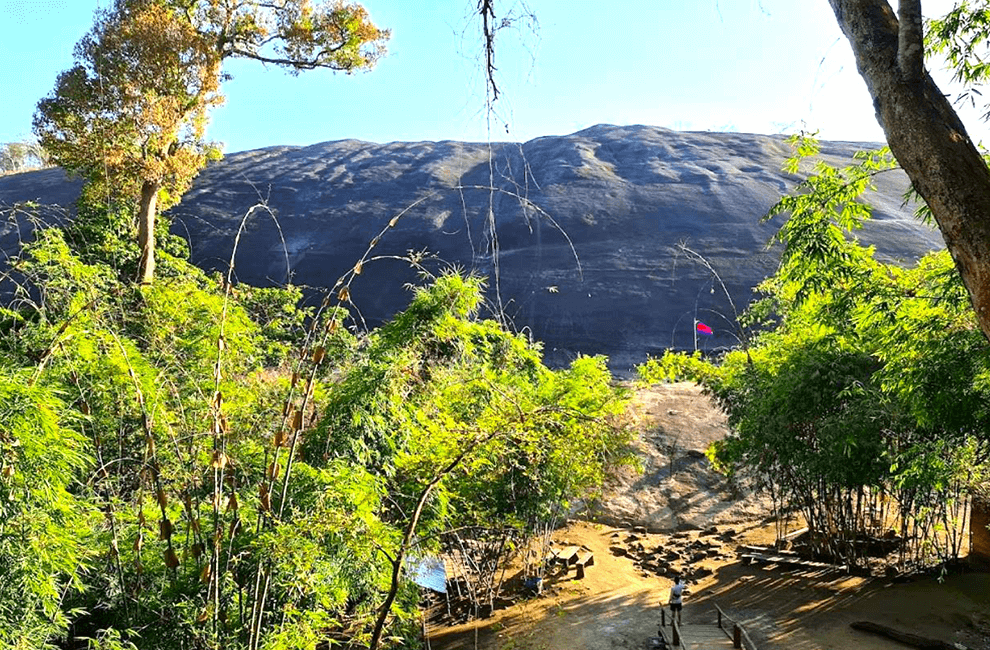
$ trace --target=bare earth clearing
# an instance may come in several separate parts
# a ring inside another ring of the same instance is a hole
[[[648,638],[657,634],[659,600],[666,601],[671,582],[667,574],[682,570],[690,575],[684,615],[684,624],[714,624],[714,602],[744,625],[758,647],[797,650],[896,650],[909,646],[849,628],[852,621],[873,621],[907,632],[979,650],[990,650],[990,573],[948,575],[941,583],[933,577],[916,577],[906,582],[855,577],[832,571],[745,564],[735,551],[742,544],[769,545],[775,540],[774,525],[766,521],[766,504],[753,497],[745,485],[734,485],[712,472],[699,452],[725,432],[724,421],[693,384],[673,384],[639,392],[632,409],[639,430],[644,472],[623,472],[593,514],[598,523],[577,520],[554,535],[559,544],[583,545],[594,553],[595,563],[579,581],[573,571],[553,575],[542,596],[525,599],[487,619],[445,628],[429,626],[429,646],[438,650],[472,649],[595,650],[648,647]],[[650,555],[658,547],[662,552],[644,569],[637,548]],[[673,478],[669,452],[673,451]]]

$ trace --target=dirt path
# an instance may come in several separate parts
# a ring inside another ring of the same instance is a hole
[[[490,620],[469,623],[435,633],[430,640],[433,648],[456,649],[473,648],[477,633],[480,648],[552,649],[640,648],[647,636],[656,635],[657,603],[669,587],[670,581],[635,570],[630,559],[613,555],[608,551],[613,529],[597,524],[579,522],[556,534],[557,541],[587,546],[595,555],[595,565],[588,568],[584,580],[574,579],[574,570],[566,577],[549,578],[543,595],[498,612]]]
[[[649,638],[656,635],[661,597],[665,602],[675,571],[689,576],[684,623],[714,623],[714,602],[742,623],[761,650],[902,650],[908,646],[849,628],[850,621],[869,620],[976,650],[990,650],[990,573],[947,576],[941,583],[931,576],[903,583],[824,572],[744,564],[735,552],[741,544],[769,545],[775,538],[774,526],[766,524],[767,504],[754,496],[745,484],[733,484],[711,470],[702,452],[710,443],[726,434],[724,418],[692,384],[672,384],[637,392],[630,415],[640,433],[637,446],[644,465],[641,472],[624,471],[613,479],[602,502],[583,514],[600,522],[577,521],[555,533],[556,543],[584,545],[594,553],[595,563],[579,581],[574,572],[549,578],[544,593],[495,612],[491,618],[448,628],[429,628],[429,643],[432,650],[610,650],[620,648],[647,648]]]
[[[905,584],[878,579],[869,580],[836,573],[750,565],[738,560],[713,559],[700,564],[714,573],[689,583],[683,622],[694,624],[714,624],[714,602],[742,623],[759,648],[798,650],[895,650],[907,647],[893,641],[852,630],[848,624],[859,619],[879,622],[908,632],[963,645],[974,650],[990,650],[990,574],[949,575],[942,583],[928,576]],[[625,539],[631,531],[578,521],[556,535],[557,542],[588,546],[596,556],[583,581],[574,577],[575,572],[553,578],[544,594],[495,613],[490,619],[430,631],[430,646],[435,650],[608,650],[620,648],[647,648],[649,637],[656,635],[659,599],[665,600],[672,580],[643,571],[629,558],[610,553],[616,531]],[[761,527],[742,532],[737,543],[763,543],[774,536],[772,529]],[[669,535],[640,535],[648,547],[669,541]],[[698,535],[689,535],[684,541],[696,540]]]

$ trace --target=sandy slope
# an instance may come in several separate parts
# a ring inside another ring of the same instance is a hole
[[[953,575],[941,582],[930,576],[907,582],[859,578],[837,573],[745,564],[734,553],[739,544],[769,544],[774,538],[773,526],[763,523],[761,503],[747,496],[744,488],[725,490],[692,451],[724,433],[724,423],[694,386],[682,384],[662,387],[637,396],[633,411],[639,417],[645,473],[618,477],[606,500],[624,503],[620,509],[603,507],[607,520],[625,519],[627,526],[649,525],[651,533],[632,536],[628,527],[576,520],[554,536],[559,543],[581,544],[594,551],[596,563],[580,581],[571,573],[555,576],[542,596],[525,600],[484,620],[449,628],[429,628],[429,643],[435,649],[609,650],[615,648],[645,648],[656,631],[659,599],[665,598],[672,581],[609,549],[616,546],[683,550],[697,540],[722,540],[709,558],[675,563],[670,569],[695,571],[696,578],[690,581],[684,623],[713,623],[715,603],[742,622],[759,648],[798,650],[893,650],[907,646],[849,628],[851,621],[868,620],[978,650],[990,650],[990,573]],[[670,480],[669,459],[660,447],[665,437],[677,437],[680,449],[674,453],[674,481]],[[694,490],[689,498],[680,498],[672,509],[659,502],[671,495]],[[708,518],[718,523],[713,530],[683,530]]]
[[[984,650],[990,649],[990,574],[951,575],[940,584],[935,578],[920,578],[906,584],[850,577],[845,574],[786,570],[782,568],[753,566],[733,560],[710,562],[715,574],[690,584],[684,616],[686,623],[714,623],[714,603],[742,622],[758,647],[797,650],[831,649],[896,650],[904,645],[850,629],[849,622],[860,620],[878,621],[904,631]],[[555,578],[546,594],[496,613],[492,618],[451,628],[430,630],[431,648],[447,650],[462,649],[604,650],[647,647],[648,638],[656,634],[659,598],[665,598],[672,581],[638,570],[631,560],[608,552],[614,528],[578,521],[558,534],[558,539],[587,546],[595,552],[596,562],[583,580],[574,579],[574,572]],[[755,528],[741,534],[740,541],[761,542],[773,537],[771,529]],[[650,535],[651,540],[663,540],[664,535]]]

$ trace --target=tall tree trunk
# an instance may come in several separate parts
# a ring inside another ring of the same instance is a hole
[[[829,0],[842,30],[851,43],[859,70],[873,99],[877,117],[893,154],[929,206],[968,291],[983,333],[990,341],[990,172],[951,105],[924,69],[920,0],[900,0],[898,18],[886,0]]]
[[[138,279],[141,284],[150,284],[153,280],[155,268],[155,223],[157,212],[157,199],[161,184],[156,182],[145,181],[142,186],[138,217],[138,242],[140,251],[139,274]]]

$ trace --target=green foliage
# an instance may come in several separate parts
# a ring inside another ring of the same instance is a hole
[[[318,68],[352,71],[371,68],[382,53],[389,34],[373,25],[362,6],[337,2],[315,4],[305,1],[219,3],[214,1],[116,0],[111,7],[97,10],[94,28],[75,47],[75,66],[59,75],[53,93],[40,101],[33,125],[42,149],[56,163],[88,180],[92,196],[104,195],[111,213],[137,207],[141,282],[151,282],[155,269],[157,212],[176,204],[206,163],[221,156],[219,148],[204,138],[210,111],[222,103],[223,62],[231,58],[249,58],[297,71]]]
[[[325,304],[318,313],[299,305],[300,291],[229,286],[170,255],[162,255],[158,282],[136,287],[119,268],[136,260],[134,248],[115,241],[127,211],[103,213],[94,200],[89,215],[66,230],[43,229],[15,262],[26,283],[0,315],[0,431],[0,551],[0,628],[5,646],[42,647],[70,628],[94,648],[270,647],[300,649],[329,641],[367,643],[377,614],[391,589],[393,560],[453,525],[515,526],[525,531],[601,482],[606,466],[619,460],[627,434],[612,421],[624,402],[600,358],[580,358],[567,370],[553,372],[542,365],[538,347],[475,315],[483,285],[480,279],[447,274],[416,290],[410,308],[378,330],[358,337],[340,324],[347,311]],[[388,639],[416,634],[418,590],[402,578],[389,608]],[[420,520],[409,518],[419,493],[427,495]]]
[[[943,55],[953,75],[953,79],[965,88],[959,99],[975,105],[977,100],[981,95],[979,88],[990,80],[990,64],[987,63],[988,45],[990,41],[990,11],[983,2],[973,2],[964,0],[955,3],[952,9],[941,18],[928,20],[926,25],[925,42],[927,53]],[[984,119],[988,118],[989,112],[984,115]]]
[[[706,373],[711,369],[711,365],[702,359],[701,351],[690,353],[665,350],[663,355],[659,358],[652,357],[636,368],[640,383],[646,385],[661,383],[689,381],[701,382]]]
[[[92,558],[91,535],[99,516],[95,505],[85,498],[84,473],[92,468],[94,460],[84,438],[68,426],[74,418],[53,390],[33,383],[29,372],[3,368],[0,372],[0,645],[7,648],[46,648],[54,637],[65,633],[70,614],[62,609],[62,598],[68,590],[82,590],[85,567]]]
[[[628,437],[608,419],[622,409],[623,393],[612,387],[602,358],[578,358],[567,371],[551,372],[540,363],[539,353],[521,337],[507,334],[494,321],[476,321],[470,317],[480,301],[481,280],[446,274],[428,288],[418,290],[409,308],[372,336],[365,356],[347,373],[328,401],[325,417],[305,448],[309,459],[346,458],[394,481],[396,494],[415,494],[437,472],[469,448],[473,452],[434,496],[434,508],[424,526],[429,529],[441,526],[514,522],[524,528],[546,518],[566,500],[601,482],[606,468]]]
[[[639,368],[646,382],[687,376],[700,382],[728,415],[732,434],[709,449],[709,457],[727,472],[744,469],[755,474],[782,510],[800,509],[822,550],[852,562],[861,561],[855,539],[877,523],[867,512],[885,512],[894,505],[900,535],[915,540],[913,561],[926,562],[931,551],[944,561],[959,552],[955,509],[986,477],[989,447],[990,353],[959,277],[947,252],[931,253],[909,269],[884,263],[848,235],[871,215],[861,195],[870,188],[870,179],[894,166],[886,149],[860,155],[857,164],[839,170],[817,163],[811,176],[769,211],[767,218],[788,215],[775,240],[784,245],[780,269],[759,286],[765,296],[751,306],[741,320],[754,330],[747,348],[729,352],[717,364],[672,352]],[[804,144],[802,151],[814,152],[816,147]]]

